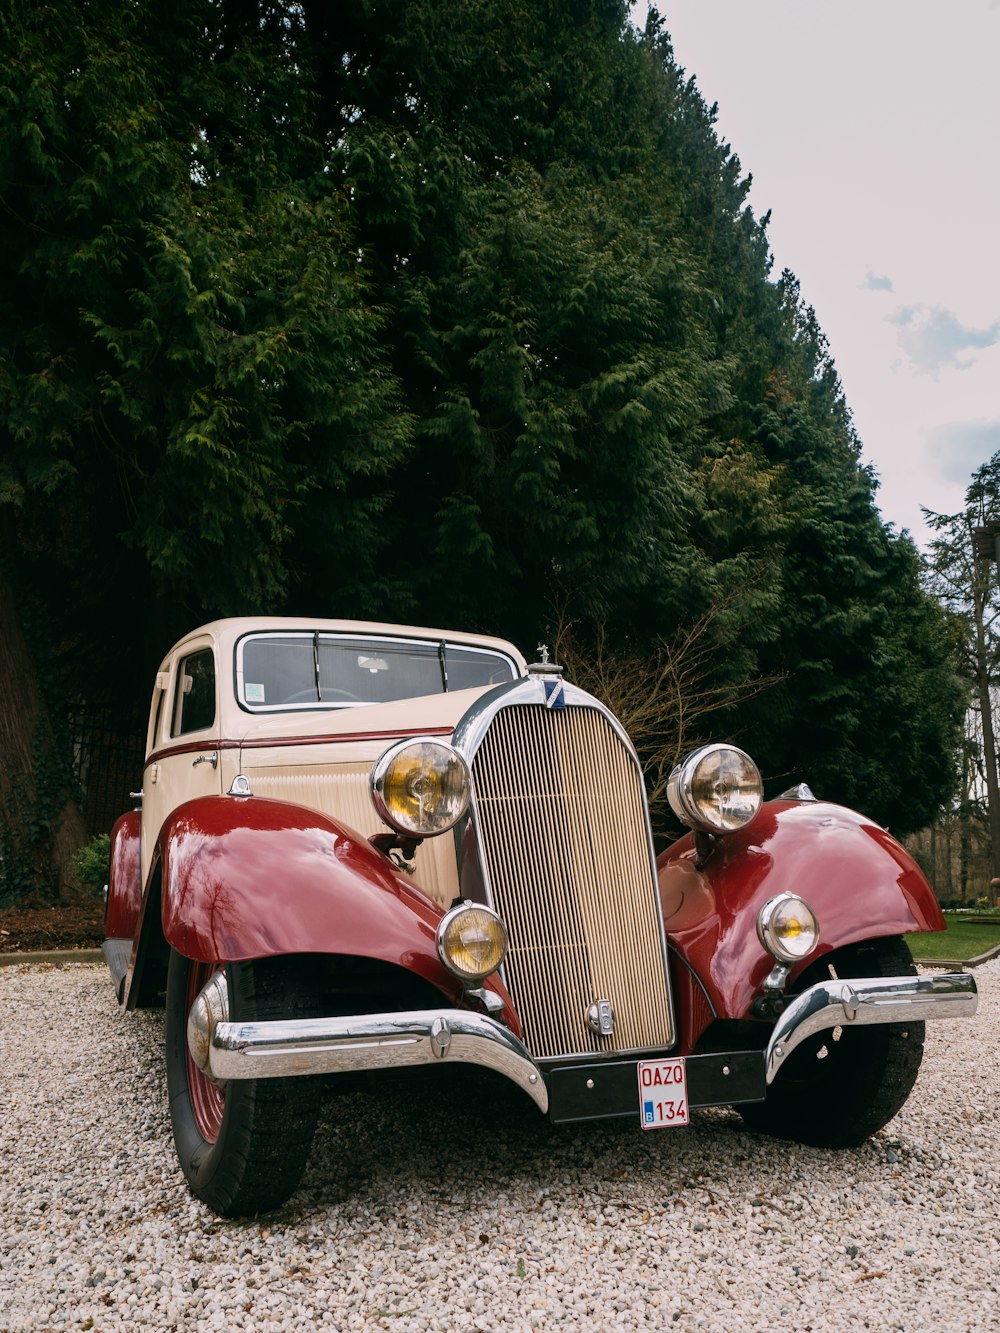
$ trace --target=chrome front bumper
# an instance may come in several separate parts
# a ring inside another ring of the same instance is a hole
[[[549,1094],[541,1070],[520,1040],[495,1019],[469,1011],[444,1008],[357,1016],[257,1022],[219,1022],[213,1030],[209,1048],[209,1072],[217,1081],[353,1072],[450,1062],[473,1064],[496,1070],[521,1087],[544,1113],[548,1110]],[[979,1003],[975,981],[969,973],[953,973],[934,976],[850,979],[819,983],[795,998],[779,1018],[765,1051],[760,1052],[769,1085],[785,1060],[806,1039],[822,1030],[973,1015]]]
[[[978,1005],[977,987],[973,975],[966,973],[950,973],[931,976],[902,976],[887,978],[841,979],[816,984],[792,1000],[778,1019],[766,1050],[766,1080],[769,1085],[786,1059],[804,1040],[823,1030],[892,1023],[903,1023],[974,1015]]]
[[[465,1010],[438,1009],[341,1017],[257,1022],[220,1022],[215,1027],[208,1050],[211,1076],[217,1080],[354,1072],[449,1062],[476,1064],[500,1072],[523,1089],[545,1113],[548,1108],[548,1092],[540,1072],[522,1043],[503,1025],[489,1017]]]

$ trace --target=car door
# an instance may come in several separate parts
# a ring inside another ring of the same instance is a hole
[[[154,702],[148,753],[144,772],[141,830],[142,877],[145,886],[160,829],[171,812],[186,801],[202,796],[220,794],[221,788],[219,719],[220,715],[219,681],[214,644],[208,638],[184,643],[157,677],[157,698]]]

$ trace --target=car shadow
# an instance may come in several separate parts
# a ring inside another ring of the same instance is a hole
[[[771,1142],[745,1131],[737,1114],[728,1108],[694,1112],[688,1128],[644,1133],[636,1116],[554,1125],[521,1090],[494,1072],[463,1065],[366,1075],[335,1086],[324,1106],[302,1189],[314,1194],[316,1205],[398,1199],[412,1191],[452,1198],[493,1193],[503,1196],[527,1188],[560,1190],[569,1179],[612,1180],[637,1170],[658,1172],[665,1164],[672,1174],[698,1171],[698,1161],[716,1158],[727,1143],[739,1159]],[[788,1145],[765,1146],[779,1157]]]

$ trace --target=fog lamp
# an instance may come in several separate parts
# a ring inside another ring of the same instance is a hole
[[[436,938],[438,953],[445,967],[463,982],[477,984],[501,966],[509,944],[506,929],[500,918],[490,908],[470,903],[462,903],[448,911],[439,924]]]
[[[762,945],[778,962],[790,964],[807,957],[818,945],[820,936],[819,926],[813,911],[801,897],[790,893],[784,893],[773,898],[764,904],[758,915],[757,932]]]
[[[437,739],[409,739],[398,743],[385,752],[375,764],[371,779],[372,799],[381,818],[400,834],[419,837],[432,836],[448,831],[462,816],[468,807],[471,784],[465,759],[450,745]]]

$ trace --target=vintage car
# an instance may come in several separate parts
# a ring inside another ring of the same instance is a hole
[[[545,659],[530,666],[510,643],[477,635],[344,620],[223,619],[192,632],[169,652],[155,678],[140,808],[121,817],[113,832],[104,953],[126,1009],[165,1003],[166,1074],[176,1151],[191,1190],[222,1216],[274,1209],[294,1192],[307,1160],[322,1091],[333,1076],[419,1065],[478,1064],[510,1080],[556,1123],[628,1116],[644,1131],[688,1124],[691,1108],[732,1104],[753,1129],[821,1146],[854,1146],[883,1126],[906,1101],[922,1058],[924,1019],[973,1014],[976,985],[967,973],[917,975],[903,936],[945,926],[934,895],[914,861],[884,829],[799,787],[766,804],[754,762],[729,744],[703,745],[671,775],[670,805],[690,831],[655,859],[642,774],[634,748],[615,716]]]

